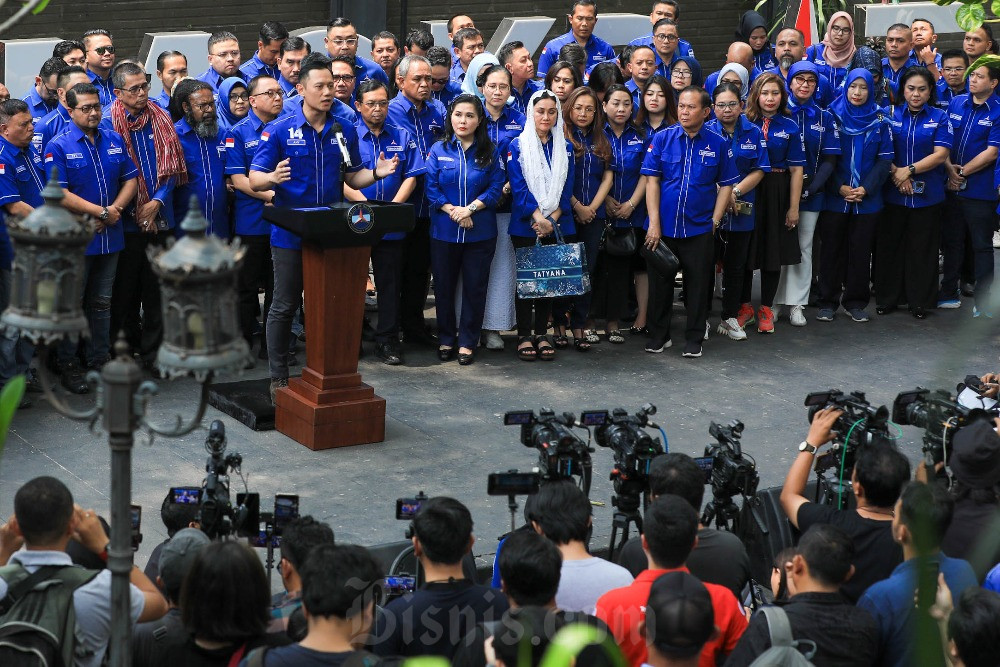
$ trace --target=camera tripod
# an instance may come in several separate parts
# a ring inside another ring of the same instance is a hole
[[[725,496],[713,495],[713,499],[706,505],[701,518],[701,524],[709,528],[714,518],[717,529],[732,532],[738,522],[738,518],[740,510],[738,506],[734,503],[731,496]]]
[[[631,523],[635,525],[637,533],[642,534],[642,519],[639,511],[640,500],[638,495],[624,494],[612,497],[612,504],[616,509],[613,515],[612,526],[609,543],[607,560],[614,562],[615,558],[629,538],[629,527]],[[616,546],[616,539],[621,529],[621,537]]]

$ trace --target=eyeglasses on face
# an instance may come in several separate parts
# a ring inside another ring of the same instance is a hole
[[[215,103],[210,101],[211,102],[197,103],[189,100],[189,105],[194,109],[198,109],[203,112],[215,109]]]
[[[346,46],[344,45],[353,46],[358,43],[358,37],[352,38],[339,38],[331,39],[328,41],[336,46]]]
[[[232,93],[229,95],[229,99],[231,102],[236,101],[242,101],[247,102],[249,99],[249,95],[245,92],[243,93]]]
[[[663,33],[654,35],[654,39],[661,42],[665,42],[672,43],[678,41],[679,38],[678,35],[672,34],[664,34]]]
[[[101,110],[101,106],[98,102],[98,104],[81,105],[73,108],[74,110],[79,111],[87,115]]]
[[[715,108],[720,110],[725,111],[737,108],[739,106],[739,102],[734,101],[732,102],[719,102],[715,103]]]
[[[135,95],[141,92],[145,92],[150,89],[150,85],[147,81],[146,83],[138,84],[134,86],[127,88],[119,88],[115,89],[131,94],[129,95]]]
[[[266,96],[272,99],[280,98],[283,94],[280,89],[269,90],[260,92],[249,96],[250,97]]]
[[[844,35],[850,34],[853,30],[849,27],[833,26],[830,29],[831,34]]]
[[[239,59],[241,54],[240,50],[231,50],[233,51],[219,52],[211,55],[215,57],[226,59]]]
[[[356,77],[352,74],[333,74],[331,79],[335,82],[342,83],[346,83],[353,82]]]

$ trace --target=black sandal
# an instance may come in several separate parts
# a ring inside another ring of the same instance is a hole
[[[535,344],[538,350],[538,357],[545,361],[552,361],[555,357],[555,350],[551,343],[543,335],[536,338]]]
[[[555,347],[559,349],[563,349],[568,348],[570,344],[568,336],[565,333],[554,336],[554,343]]]
[[[591,348],[591,344],[585,338],[581,337],[574,337],[574,345],[575,349],[579,352],[588,352]]]
[[[533,339],[529,336],[527,336],[518,338],[518,343],[517,354],[520,359],[524,361],[533,361],[537,358],[538,352]],[[525,347],[520,346],[527,342],[529,345]]]

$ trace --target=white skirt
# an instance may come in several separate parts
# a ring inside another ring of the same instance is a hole
[[[497,213],[498,234],[495,253],[492,261],[488,285],[485,314],[482,327],[485,330],[500,331],[508,331],[516,328],[515,309],[516,278],[515,265],[515,253],[508,231],[511,213]]]

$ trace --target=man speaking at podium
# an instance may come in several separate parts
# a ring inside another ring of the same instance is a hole
[[[399,162],[398,156],[388,161],[381,153],[373,169],[363,169],[355,129],[348,125],[342,126],[330,112],[334,97],[334,83],[329,59],[321,54],[312,54],[303,60],[296,89],[302,98],[302,107],[268,125],[263,132],[249,171],[250,186],[256,191],[274,190],[274,205],[282,207],[309,207],[324,206],[342,201],[340,170],[342,161],[347,163],[345,179],[349,187],[360,190],[395,172]],[[288,355],[291,333],[291,319],[298,306],[303,287],[301,241],[296,235],[272,225],[271,238],[274,279],[273,299],[267,319],[266,334],[271,381],[270,394],[273,404],[276,391],[288,383]]]

